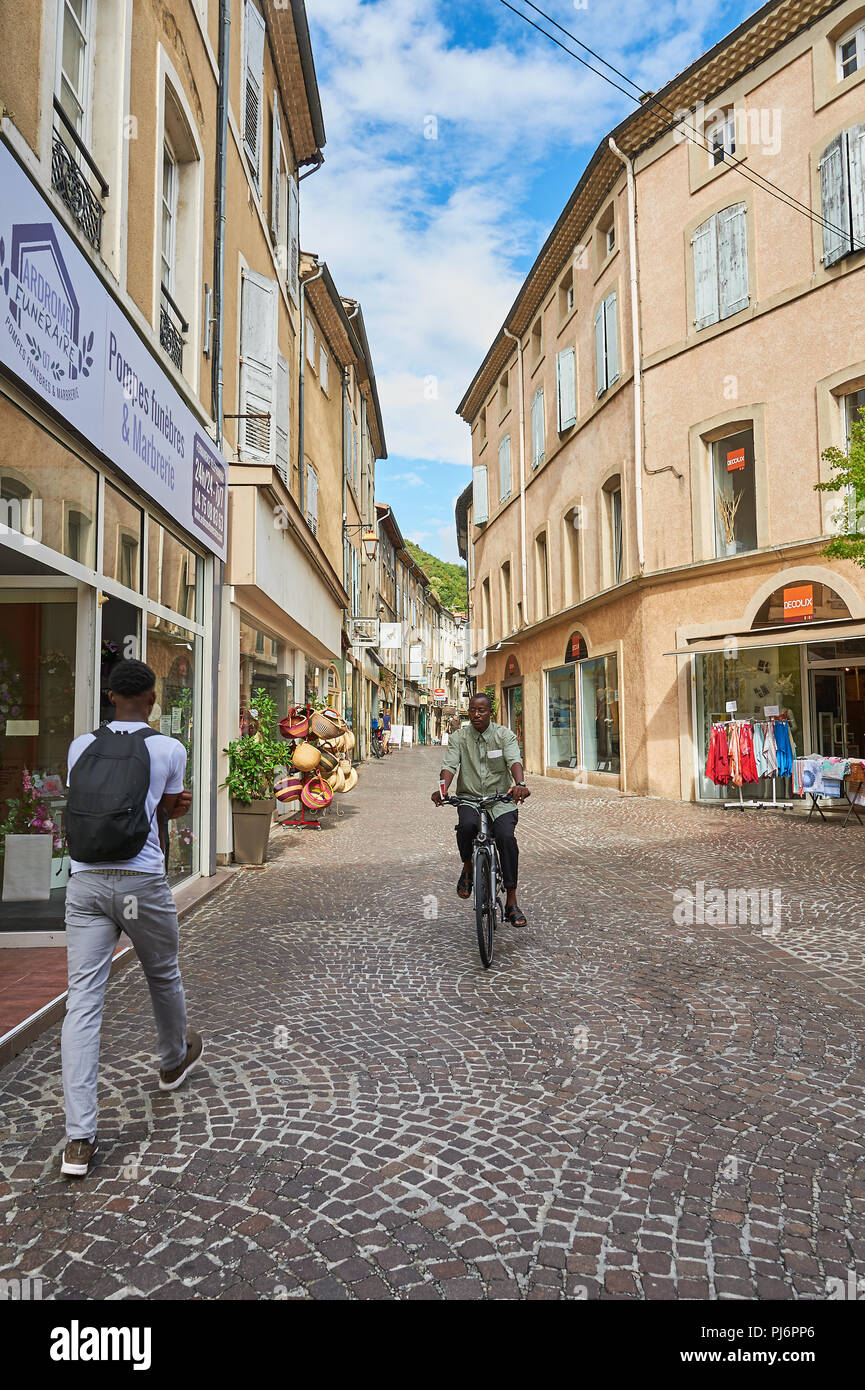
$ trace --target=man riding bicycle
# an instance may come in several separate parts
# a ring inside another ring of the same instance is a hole
[[[442,784],[446,795],[454,776],[459,772],[456,795],[483,797],[508,792],[517,805],[528,796],[518,741],[511,730],[492,721],[492,701],[486,693],[474,695],[469,704],[469,725],[452,734],[443,755],[441,767]],[[500,802],[490,808],[493,833],[499,853],[506,896],[505,918],[515,927],[526,926],[526,918],[517,904],[518,850],[515,832],[519,812]],[[457,886],[458,897],[467,899],[472,893],[472,847],[480,822],[479,810],[461,804],[458,809],[457,843],[463,866]],[[441,790],[436,790],[431,798],[438,807],[443,804]]]

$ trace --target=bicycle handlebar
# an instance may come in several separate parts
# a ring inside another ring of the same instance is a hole
[[[454,797],[449,795],[442,798],[442,804],[447,803],[455,805],[468,804],[477,807],[487,805],[491,805],[498,801],[503,801],[512,802],[513,799],[510,794],[502,794],[498,793],[491,796],[485,797],[478,797],[464,796]]]

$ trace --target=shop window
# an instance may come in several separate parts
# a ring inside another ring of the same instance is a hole
[[[576,666],[570,664],[547,672],[547,765],[555,767],[577,767],[578,761]]]
[[[827,585],[819,582],[794,580],[772,592],[759,608],[752,622],[752,628],[775,627],[806,622],[830,622],[848,619],[852,616],[844,599]]]
[[[722,320],[746,308],[750,302],[747,242],[746,204],[741,202],[721,210],[697,227],[691,239],[692,251],[695,313],[695,326],[698,330]]]
[[[141,539],[143,519],[142,510],[111,483],[106,482],[103,554],[103,572],[116,579],[126,587],[139,592],[141,587]]]
[[[587,771],[618,773],[620,769],[620,736],[617,658],[612,655],[582,662],[578,667],[581,685],[582,729],[582,749],[583,763]]]
[[[766,706],[776,706],[788,719],[790,732],[801,752],[802,702],[800,650],[799,645],[737,648],[732,644],[724,651],[695,654],[698,743],[697,751],[699,796],[704,799],[725,799],[728,795],[738,799],[739,788],[718,786],[705,777],[712,723],[729,719],[728,702],[736,702],[736,719],[764,719]],[[748,787],[748,795],[771,796],[771,783]]]
[[[839,133],[823,151],[818,166],[820,176],[823,225],[823,265],[828,267],[850,254],[865,247],[865,123],[859,123]]]
[[[194,621],[200,617],[197,581],[200,571],[200,559],[192,550],[154,519],[150,518],[148,528],[147,594],[151,600]]]
[[[716,558],[757,549],[755,470],[753,430],[748,429],[715,441],[711,446],[715,544]]]
[[[274,701],[278,718],[284,718],[294,700],[293,667],[293,650],[243,619],[240,624],[240,707],[242,711],[250,706],[254,691],[263,687]]]
[[[187,751],[187,760],[184,787],[194,792],[198,778],[198,743],[196,717],[195,678],[201,640],[175,624],[148,614],[145,659],[156,675],[156,700],[150,722],[152,727],[179,740]],[[176,883],[196,871],[199,864],[197,807],[194,798],[192,807],[185,817],[169,822],[169,851],[167,869],[169,883]]]
[[[49,601],[34,600],[33,590],[5,588],[0,611],[0,817],[0,930],[61,928],[70,861],[64,852],[63,819],[66,802],[67,751],[74,734],[76,647],[76,596],[74,587],[54,590]]]

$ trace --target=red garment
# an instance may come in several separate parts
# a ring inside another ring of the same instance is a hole
[[[724,725],[712,725],[706,768],[706,776],[717,785],[726,785],[729,780],[729,761],[726,731]]]
[[[745,783],[753,783],[759,781],[759,773],[757,768],[753,742],[753,732],[750,724],[742,723],[739,727],[739,744],[741,763],[741,780]]]
[[[741,752],[738,726],[734,720],[728,726],[728,750],[730,769],[730,783],[738,788],[742,785]]]

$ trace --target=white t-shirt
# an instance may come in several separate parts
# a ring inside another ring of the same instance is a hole
[[[134,858],[124,861],[89,863],[70,860],[70,873],[95,869],[132,870],[151,873],[165,872],[165,860],[159,843],[156,808],[164,793],[173,794],[182,791],[187,757],[185,747],[176,739],[159,733],[147,739],[144,745],[150,757],[150,786],[146,801],[146,809],[150,824],[148,838],[143,848]],[[70,746],[68,757],[69,774],[77,760],[94,739],[95,735],[89,732],[75,739]],[[149,728],[148,724],[138,721],[110,721],[107,727],[114,732],[131,732]]]

